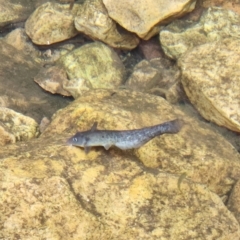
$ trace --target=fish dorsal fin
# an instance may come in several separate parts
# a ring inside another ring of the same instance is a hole
[[[93,131],[97,130],[97,128],[98,122],[94,122],[94,123],[90,131],[93,132]]]

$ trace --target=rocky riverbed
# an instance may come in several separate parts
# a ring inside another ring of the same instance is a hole
[[[173,3],[159,0],[143,1],[124,1],[95,0],[77,1],[70,0],[48,1],[0,1],[0,146],[0,239],[173,239],[207,239],[240,240],[239,211],[240,148],[239,137],[240,114],[239,29],[240,25],[239,4],[230,2],[179,0]],[[124,151],[114,147],[107,150],[100,146],[92,147],[87,154],[83,148],[67,145],[67,139],[79,131],[87,131],[97,121],[99,130],[131,130],[158,124],[179,118],[183,123],[182,129],[176,134],[166,134],[156,137],[139,148]]]

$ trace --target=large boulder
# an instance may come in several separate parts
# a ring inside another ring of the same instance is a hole
[[[106,0],[102,0],[109,14],[109,16],[130,32],[134,32],[141,38],[148,39],[155,35],[159,32],[159,27],[156,26],[164,22],[172,20],[189,12],[193,10],[195,6],[196,1],[194,0],[165,1],[163,0],[150,0],[146,1],[142,0],[137,1],[131,0],[120,0],[116,1]]]
[[[225,127],[236,132],[240,132],[240,72],[240,51],[239,49],[240,39],[236,38],[231,38],[209,43],[196,47],[189,51],[180,59],[178,63],[182,71],[182,78],[181,80],[185,91],[191,102],[204,118],[217,124]]]
[[[226,193],[240,176],[240,164],[238,155],[223,138],[209,130],[204,130],[204,126],[195,120],[188,117],[167,103],[163,98],[124,90],[115,91],[109,90],[92,90],[75,100],[72,104],[56,113],[51,123],[40,137],[25,144],[13,144],[0,149],[0,202],[1,216],[0,220],[1,238],[6,239],[16,237],[24,239],[29,238],[66,239],[70,237],[74,239],[158,239],[163,238],[172,240],[197,238],[202,239],[240,239],[239,224],[216,193],[222,194]],[[135,150],[124,151],[114,148],[107,151],[100,147],[92,148],[88,154],[81,148],[66,145],[66,139],[77,132],[89,129],[93,122],[99,121],[99,129],[118,130],[141,128],[173,119],[179,117],[185,120],[185,125],[180,132],[176,134],[159,136],[137,150],[142,152],[139,158]],[[219,149],[213,146],[212,139],[217,137],[219,142]],[[165,156],[161,155],[163,150],[167,152]],[[161,164],[154,164],[152,158],[156,161]],[[215,192],[209,191],[208,186]]]

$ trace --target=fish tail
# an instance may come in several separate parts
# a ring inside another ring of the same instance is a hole
[[[181,129],[183,125],[183,121],[179,119],[175,119],[175,120],[170,121],[166,123],[168,127],[167,128],[169,129],[169,133],[178,133]]]
[[[183,125],[183,121],[179,119],[174,119],[176,120],[169,121],[159,125],[158,132],[158,134],[171,133],[169,134],[173,133],[171,134],[177,133],[179,132]]]

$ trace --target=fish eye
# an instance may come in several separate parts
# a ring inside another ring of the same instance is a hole
[[[78,139],[76,138],[71,139],[74,141],[72,142],[77,142]]]

